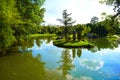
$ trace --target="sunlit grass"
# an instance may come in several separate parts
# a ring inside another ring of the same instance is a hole
[[[30,34],[29,37],[55,37],[57,35],[55,34]]]
[[[59,41],[59,40],[55,41],[54,40],[53,44],[60,47],[68,47],[69,48],[70,47],[71,48],[81,47],[90,48],[95,46],[93,44],[88,42],[89,41],[81,41],[83,40],[79,41],[70,41],[66,42],[63,40]]]

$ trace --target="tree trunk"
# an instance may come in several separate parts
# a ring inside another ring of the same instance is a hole
[[[77,35],[77,38],[79,42],[81,38],[81,33],[80,31]]]
[[[73,41],[77,40],[76,39],[76,31],[74,29],[73,34]]]

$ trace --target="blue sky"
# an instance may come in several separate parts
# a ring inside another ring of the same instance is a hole
[[[61,23],[56,20],[56,19],[60,18],[58,19],[62,18],[62,14],[63,10],[67,9],[68,13],[72,13],[71,18],[72,16],[73,20],[76,20],[76,24],[78,23],[80,24],[89,23],[91,19],[93,16],[97,16],[99,19],[100,21],[101,19],[101,14],[102,12],[106,12],[108,14],[113,14],[114,12],[112,8],[112,7],[100,4],[99,1],[100,0],[46,0],[46,1],[43,7],[46,8],[46,11],[44,16],[45,24],[51,24],[56,25]]]

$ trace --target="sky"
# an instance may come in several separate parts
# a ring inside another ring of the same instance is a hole
[[[114,14],[113,7],[107,6],[104,4],[104,5],[99,3],[99,0],[46,0],[46,2],[45,2],[43,7],[46,8],[46,13],[45,11],[44,18],[45,22],[44,24],[60,25],[61,24],[58,20],[57,22],[57,19],[62,19],[62,14],[63,10],[67,9],[68,14],[69,13],[73,13],[71,15],[72,19],[76,21],[76,24],[84,24],[89,23],[92,17],[95,16],[99,18],[100,21],[101,19],[101,14],[102,12],[106,12],[108,14]]]

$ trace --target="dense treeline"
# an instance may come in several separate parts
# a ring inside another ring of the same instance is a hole
[[[119,20],[118,22],[117,18],[113,21],[112,17],[115,15],[106,15],[106,13],[104,13],[104,20],[100,21],[101,22],[95,22],[97,20],[94,20],[95,24],[94,22],[94,24],[92,23],[85,24],[91,28],[91,32],[89,33],[93,33],[95,36],[100,37],[113,36],[111,35],[119,34],[120,32],[119,28],[120,30],[119,24],[120,26]],[[93,20],[92,18],[91,20]]]
[[[11,46],[15,42],[19,42],[29,34],[31,33],[35,33],[40,26],[40,25],[43,21],[43,18],[45,10],[42,6],[45,0],[8,0],[10,1],[6,0],[0,0],[0,51],[3,48],[7,48]]]
[[[43,26],[38,29],[37,32],[37,33],[42,34],[57,34],[62,31],[62,29],[63,27],[56,25],[46,25],[48,26]]]
[[[42,26],[38,31],[38,33],[43,34],[57,34],[59,36],[64,36],[65,33],[63,32],[67,32],[68,37],[70,37],[70,35],[73,35],[73,32],[76,31],[76,35],[79,39],[77,40],[79,40],[83,37],[99,38],[104,37],[111,36],[116,34],[120,34],[119,22],[116,21],[116,25],[115,23],[112,27],[110,20],[108,19],[106,19],[100,22],[96,22],[95,24],[91,23],[83,24],[78,24],[70,26],[69,25],[66,31],[65,26],[60,26],[52,25]],[[88,35],[91,34],[91,36]]]

